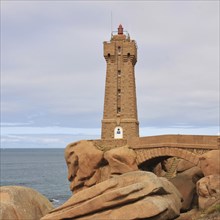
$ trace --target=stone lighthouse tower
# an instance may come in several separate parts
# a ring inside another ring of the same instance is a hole
[[[136,42],[130,39],[129,35],[124,33],[122,25],[119,25],[117,34],[113,34],[111,38],[110,42],[104,42],[104,56],[107,64],[106,77],[105,91],[104,110],[102,124],[102,139],[126,139],[130,137],[139,137],[139,124],[137,114],[136,92],[135,81],[135,76],[134,67],[136,63],[137,59],[137,49]]]

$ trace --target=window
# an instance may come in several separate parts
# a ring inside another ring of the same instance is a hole
[[[118,76],[121,76],[121,70],[118,70]]]
[[[118,89],[118,94],[120,97],[121,93],[121,89]]]
[[[121,108],[119,106],[117,109],[117,113],[120,113],[121,112]]]
[[[130,57],[130,53],[128,53],[127,56]]]
[[[118,50],[118,54],[121,54],[121,47],[119,45]]]

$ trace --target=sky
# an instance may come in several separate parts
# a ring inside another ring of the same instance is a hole
[[[138,113],[138,117],[140,124],[140,136],[147,136],[165,134],[189,134],[218,135],[219,129],[219,1],[52,1],[11,1],[1,0],[1,148],[65,147],[68,143],[83,139],[93,139],[100,138],[104,99],[106,64],[103,55],[103,42],[110,40],[111,32],[117,30],[118,25],[122,24],[124,28],[137,43],[138,47],[138,60],[135,67]]]

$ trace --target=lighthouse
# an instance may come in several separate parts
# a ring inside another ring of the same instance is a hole
[[[128,33],[124,31],[122,25],[119,25],[117,33],[112,32],[111,40],[108,42],[104,42],[104,57],[106,61],[106,76],[105,89],[104,108],[102,124],[102,130],[101,139],[127,139],[130,137],[139,137],[139,125],[137,111],[136,91],[135,80],[135,70],[134,68],[137,61],[137,46],[135,41],[130,39],[130,37]]]

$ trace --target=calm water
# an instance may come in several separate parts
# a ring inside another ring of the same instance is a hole
[[[58,206],[65,202],[71,195],[69,188],[69,183],[67,179],[67,169],[64,157],[64,149],[0,149],[0,163],[1,167],[0,178],[0,182],[1,186],[12,185],[18,185],[32,188],[44,195],[49,199],[53,201],[54,206]]]

